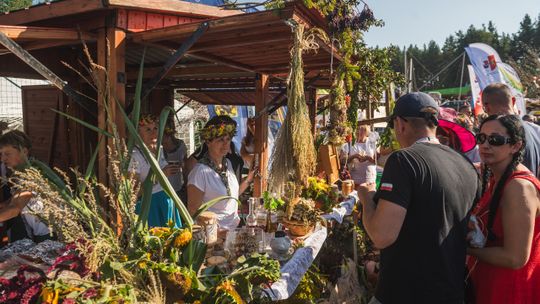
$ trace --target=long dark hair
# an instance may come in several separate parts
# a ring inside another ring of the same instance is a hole
[[[487,227],[489,240],[494,240],[496,237],[492,230],[494,221],[502,195],[502,191],[508,179],[516,169],[518,165],[522,160],[525,146],[525,135],[523,126],[520,119],[514,115],[491,115],[482,122],[480,126],[480,131],[485,122],[497,120],[506,129],[510,139],[510,144],[515,144],[522,141],[521,149],[512,155],[512,160],[505,170],[495,187],[489,206],[489,210]],[[492,173],[489,169],[486,164],[483,165],[482,188],[482,193],[484,194],[488,187],[487,186]]]

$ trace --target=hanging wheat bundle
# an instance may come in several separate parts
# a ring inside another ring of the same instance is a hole
[[[294,35],[294,42],[291,52],[291,64],[289,76],[287,83],[288,110],[284,123],[277,136],[272,155],[269,177],[269,186],[271,190],[277,193],[282,193],[284,185],[289,181],[307,181],[308,176],[312,175],[316,166],[316,154],[313,137],[311,130],[312,128],[308,110],[306,103],[304,85],[304,76],[302,54],[308,51],[315,51],[318,49],[317,38],[325,40],[327,35],[319,29],[314,29],[304,32],[304,26],[293,21],[290,21]]]

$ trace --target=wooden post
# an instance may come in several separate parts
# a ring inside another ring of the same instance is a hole
[[[126,129],[123,115],[120,113],[119,106],[125,111],[126,99],[126,94],[125,90],[126,80],[125,66],[126,36],[126,32],[116,26],[116,20],[118,11],[115,11],[114,18],[106,18],[106,28],[105,33],[108,44],[105,45],[106,54],[109,53],[109,60],[106,61],[106,67],[109,86],[108,90],[108,106],[111,111],[110,118],[115,125],[119,138],[115,140],[126,139]],[[117,232],[119,236],[122,229],[122,221],[120,213],[117,209],[115,212],[112,206],[108,206],[111,217],[117,226]],[[109,149],[114,149],[114,144],[113,139],[107,139]],[[109,132],[114,131],[109,126]]]
[[[312,126],[312,132],[313,136],[316,136],[317,126],[317,120],[316,122],[317,114],[317,108],[318,104],[317,99],[316,89],[312,88],[309,88],[306,92],[306,101],[308,105],[311,124]]]
[[[259,175],[255,177],[254,184],[254,191],[253,195],[256,197],[261,197],[263,192],[267,189],[268,159],[269,155],[268,146],[268,114],[263,114],[256,119],[255,134],[255,153],[258,154],[259,162]],[[256,81],[255,108],[256,114],[264,109],[268,102],[269,78],[267,74],[257,74]]]
[[[126,94],[125,93],[126,78],[125,67],[125,55],[126,33],[121,29],[114,27],[107,27],[107,37],[110,47],[110,64],[107,68],[108,77],[110,85],[110,89],[109,93],[110,99],[111,118],[115,121],[117,127],[118,133],[121,138],[126,138],[126,131],[123,116],[118,112],[117,107],[120,106],[125,109]],[[115,102],[118,101],[119,105]]]
[[[107,170],[107,151],[106,146],[107,142],[103,135],[98,135],[98,157],[97,161],[98,165],[98,181],[104,185],[108,185]],[[107,47],[106,30],[101,28],[98,32],[97,47],[97,64],[104,67],[106,66],[107,58]],[[99,129],[107,129],[106,112],[105,101],[106,103],[106,94],[98,89],[97,103],[98,111],[97,110],[98,116],[97,120]],[[105,82],[105,73],[100,73],[100,82],[104,84]]]

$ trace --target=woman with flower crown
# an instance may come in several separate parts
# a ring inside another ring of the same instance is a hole
[[[224,115],[212,117],[201,131],[201,136],[207,149],[189,174],[187,190],[188,194],[188,209],[193,214],[204,203],[221,196],[229,196],[237,199],[240,194],[247,189],[254,176],[254,170],[251,170],[246,179],[239,183],[236,177],[232,167],[231,161],[225,157],[229,153],[231,141],[236,133],[236,122],[228,116]],[[236,199],[225,199],[211,206],[208,210],[217,214],[219,228],[230,230],[236,228],[240,220],[238,213],[238,205]]]
[[[173,222],[175,227],[182,227],[181,218],[179,213],[170,197],[164,191],[159,183],[155,183],[152,189],[152,193],[150,210],[148,218],[148,223],[149,227],[167,227],[169,220]],[[154,115],[146,114],[140,118],[138,132],[144,143],[155,156],[158,150],[157,144],[158,132],[158,119]],[[130,164],[130,170],[135,172],[140,182],[143,183],[151,169],[150,164],[139,147],[135,146],[132,153]],[[169,177],[180,172],[180,165],[176,164],[168,164],[161,152],[158,161],[165,175]],[[136,212],[139,212],[140,206],[139,202],[136,207]]]

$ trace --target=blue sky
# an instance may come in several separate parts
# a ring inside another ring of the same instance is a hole
[[[376,17],[385,21],[386,25],[381,28],[373,28],[365,34],[365,40],[369,46],[387,46],[391,44],[402,46],[416,44],[420,47],[432,40],[436,41],[439,45],[443,44],[446,37],[460,30],[464,31],[472,24],[478,27],[491,21],[493,21],[499,33],[515,33],[519,28],[519,24],[527,12],[534,21],[540,13],[540,0],[513,0],[509,1],[495,0],[394,0],[365,0],[373,11]]]

